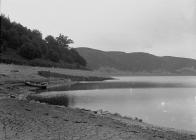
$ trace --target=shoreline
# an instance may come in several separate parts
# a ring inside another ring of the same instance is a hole
[[[60,136],[60,139],[66,138],[67,139],[98,139],[109,138],[116,139],[123,139],[127,140],[131,138],[134,140],[139,139],[143,140],[148,139],[154,139],[189,140],[194,140],[196,136],[194,132],[185,131],[168,128],[154,126],[143,122],[141,122],[120,116],[112,114],[105,115],[101,115],[88,110],[75,108],[65,107],[40,103],[32,101],[29,102],[24,100],[10,99],[0,99],[0,113],[1,111],[0,120],[0,136],[5,136],[5,130],[6,132],[6,137],[10,139],[18,140],[27,139],[58,139]]]
[[[23,82],[25,80],[32,80],[45,81],[49,79],[39,76],[36,71],[41,69],[36,68],[35,72],[33,69],[30,73],[31,67],[25,67],[14,65],[11,66],[3,64],[0,64],[1,68],[0,73],[1,84],[0,93],[0,133],[1,139],[12,139],[16,140],[23,139],[60,139],[64,140],[65,139],[81,139],[88,140],[107,139],[125,140],[132,139],[134,140],[139,139],[143,140],[152,139],[187,140],[192,140],[196,139],[196,132],[194,132],[183,130],[177,130],[172,128],[168,128],[156,126],[141,121],[128,118],[106,112],[97,112],[83,109],[66,107],[65,106],[51,105],[44,103],[40,103],[33,101],[27,101],[26,98],[29,94],[35,94],[35,88],[25,86]],[[59,78],[51,78],[49,88],[61,85],[65,85],[65,79]],[[67,86],[70,86],[70,84],[74,84],[78,81],[72,82],[67,82]],[[66,73],[64,68],[62,71],[68,75],[70,71]],[[89,73],[89,75],[86,74],[85,76],[93,75],[93,73]],[[57,69],[57,73],[61,70]]]

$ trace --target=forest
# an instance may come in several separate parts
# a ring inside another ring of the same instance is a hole
[[[56,37],[49,35],[44,38],[43,39],[42,33],[38,30],[34,29],[32,30],[25,27],[19,23],[13,22],[11,22],[9,18],[4,15],[1,15],[1,38],[0,43],[1,47],[0,52],[0,62],[7,63],[11,63],[27,65],[40,66],[54,67],[77,68],[85,68],[86,64],[86,60],[82,57],[79,54],[75,49],[70,47],[69,45],[75,42],[67,36],[60,34]]]

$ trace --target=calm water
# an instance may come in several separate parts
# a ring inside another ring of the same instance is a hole
[[[74,107],[84,108],[94,110],[98,110],[100,109],[109,111],[114,113],[116,112],[126,116],[142,118],[145,122],[151,123],[157,125],[181,129],[196,131],[196,77],[192,76],[184,76],[168,77],[164,76],[144,77],[136,77],[117,77],[116,76],[117,80],[101,82],[83,83],[78,84],[66,89],[59,89],[66,91],[47,92],[39,94],[39,97],[44,97],[44,101],[54,104],[61,104],[69,106]],[[39,100],[41,98],[35,98]]]

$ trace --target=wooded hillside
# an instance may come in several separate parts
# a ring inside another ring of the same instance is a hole
[[[42,33],[38,30],[32,30],[27,28],[20,24],[15,22],[11,22],[9,18],[8,18],[3,15],[1,15],[1,45],[0,54],[1,52],[0,62],[8,63],[25,64],[29,65],[48,66],[64,67],[73,68],[81,68],[86,66],[86,62],[84,58],[79,55],[77,51],[73,48],[69,47],[70,44],[74,43],[72,39],[71,39],[67,36],[61,34],[57,37],[52,37],[54,36],[49,35],[44,38],[42,37]]]

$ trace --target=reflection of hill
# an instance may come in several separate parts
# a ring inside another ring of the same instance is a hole
[[[60,91],[77,90],[86,90],[103,89],[107,89],[124,88],[164,88],[162,87],[170,88],[174,88],[181,87],[179,88],[186,87],[196,87],[196,85],[195,84],[191,84],[184,82],[185,83],[179,82],[162,82],[150,81],[152,82],[146,81],[147,82],[137,81],[120,81],[116,82],[117,81],[113,82],[103,82],[81,83],[75,84],[69,87],[60,87],[55,89],[56,91]]]
[[[50,96],[36,95],[32,95],[28,96],[28,99],[37,101],[50,104],[55,105],[59,105],[68,106],[72,105],[71,106],[75,104],[74,98],[71,96],[65,94],[57,95],[55,93]]]

